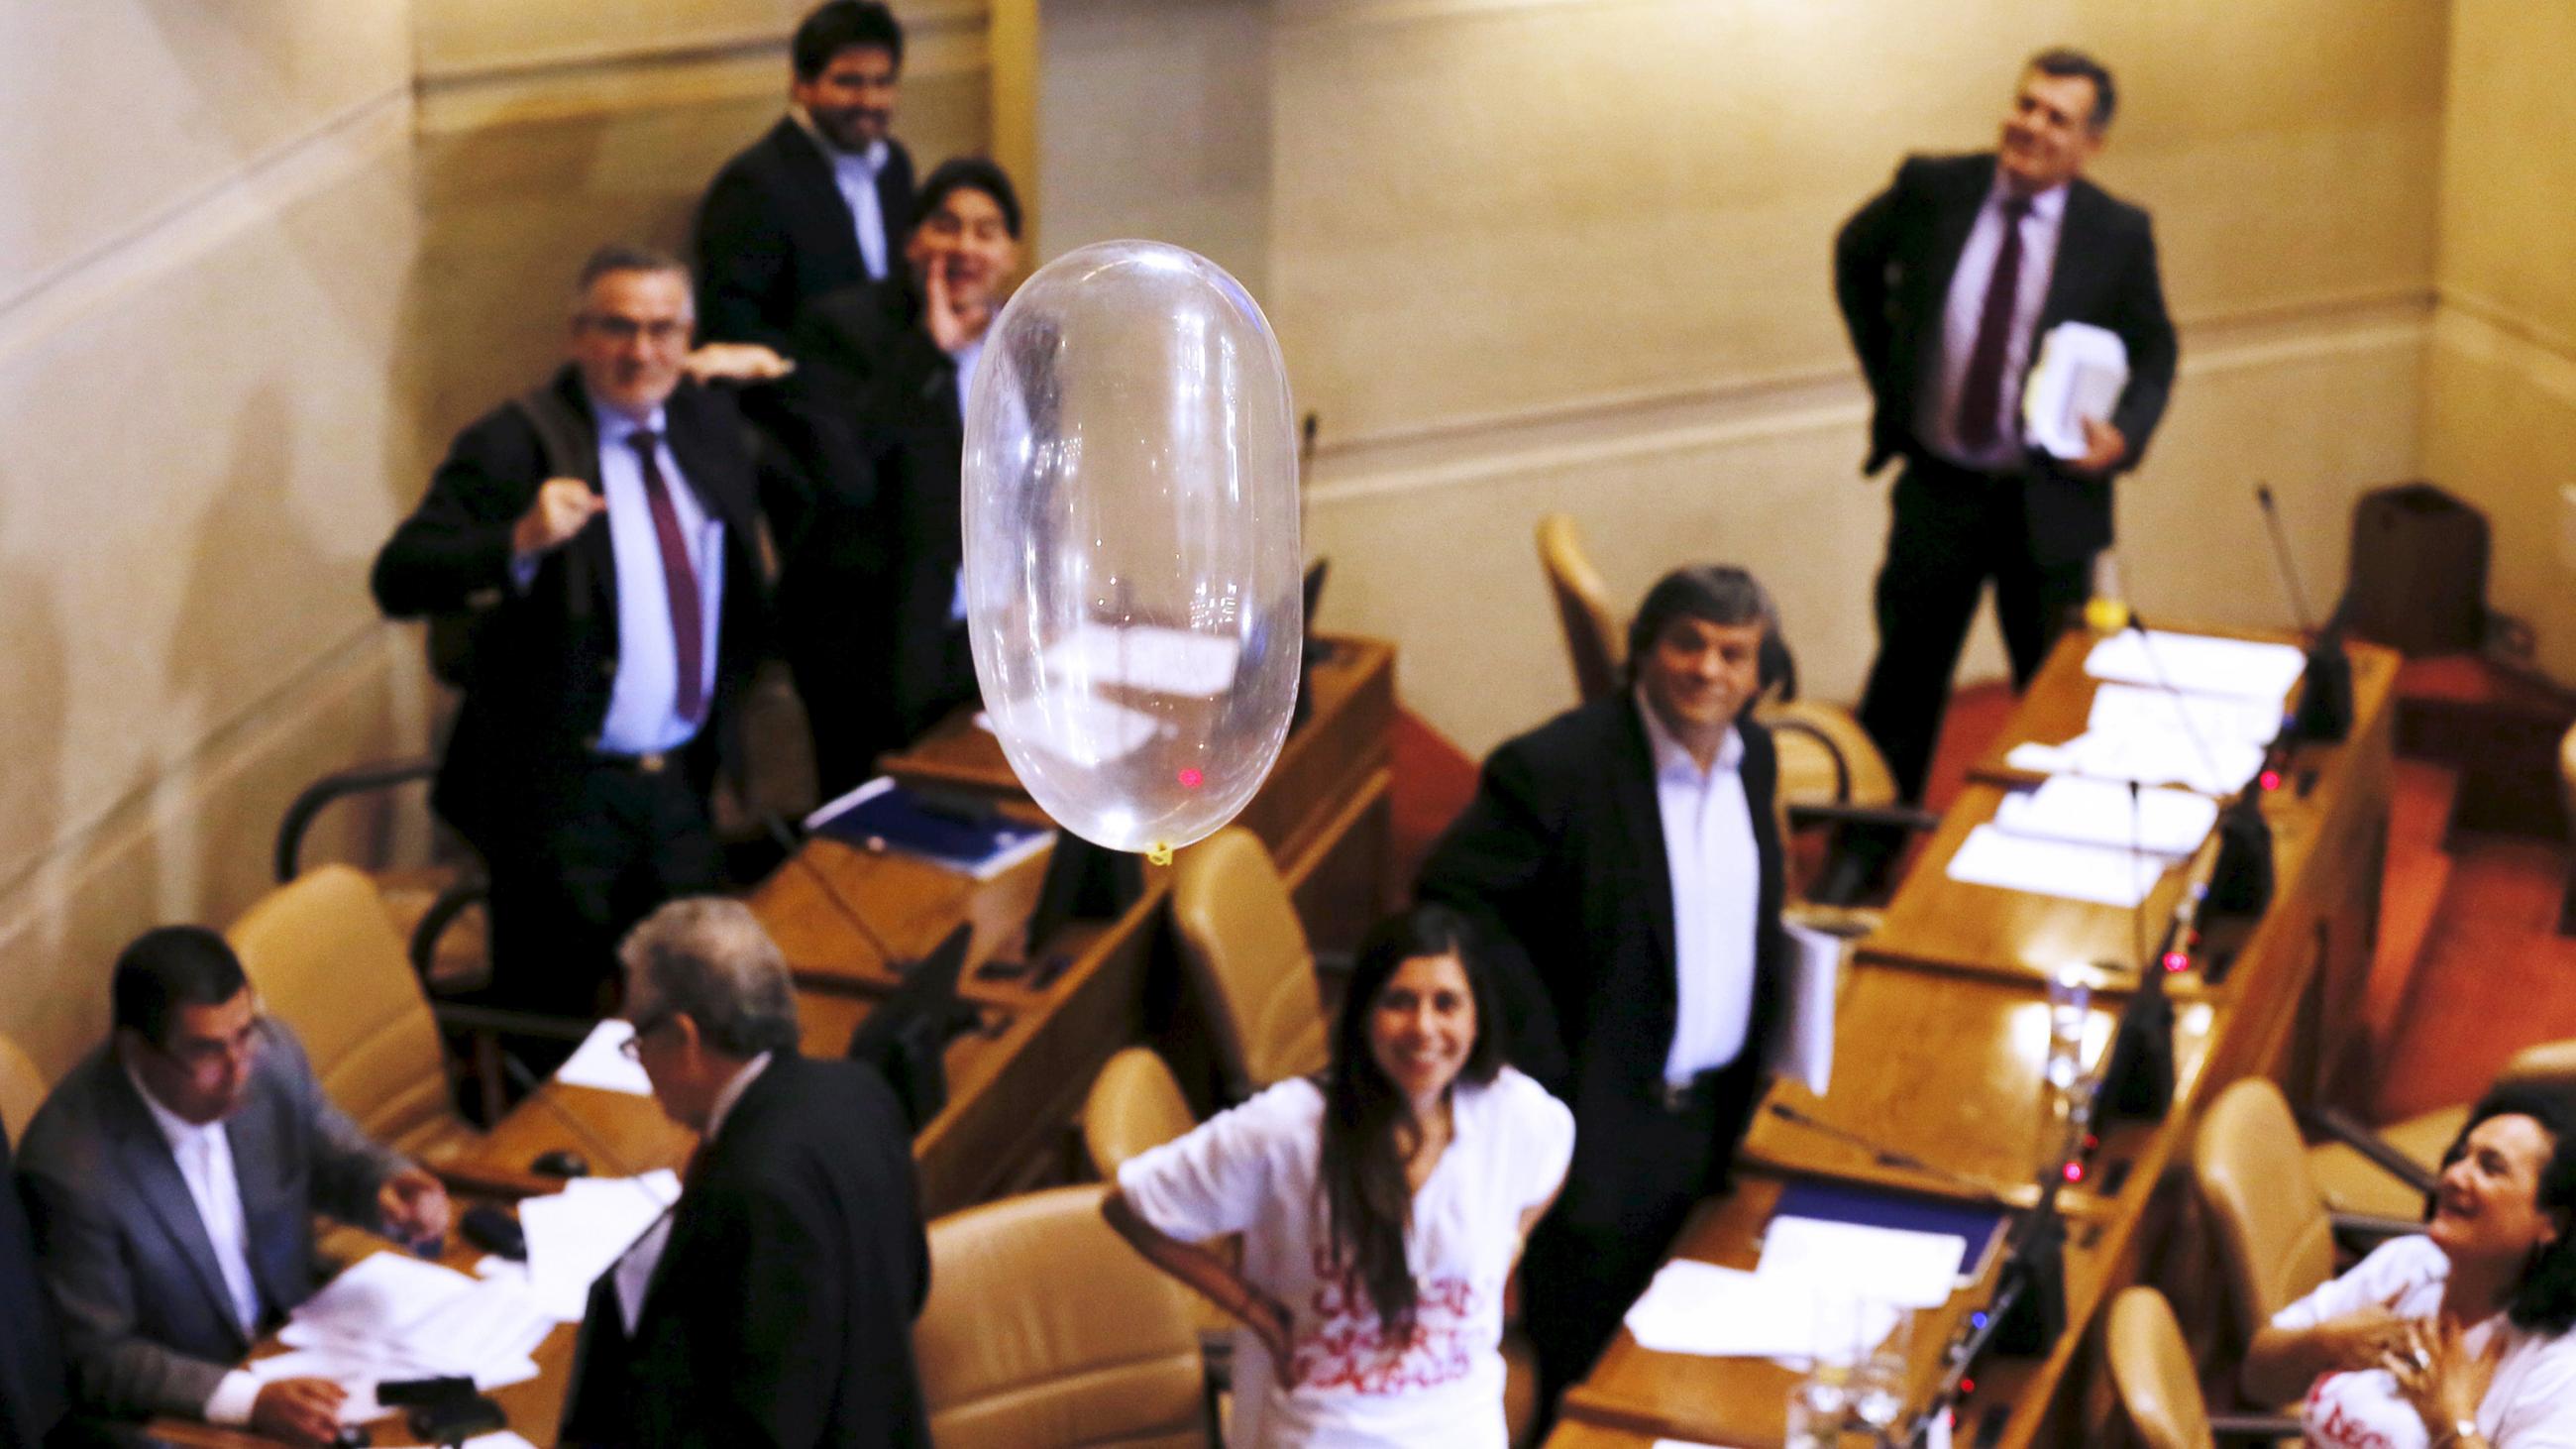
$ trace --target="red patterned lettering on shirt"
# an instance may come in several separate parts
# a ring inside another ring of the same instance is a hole
[[[1385,1332],[1365,1289],[1348,1269],[1334,1262],[1320,1244],[1312,1258],[1316,1285],[1310,1297],[1311,1326],[1300,1324],[1290,1365],[1300,1389],[1386,1396],[1434,1387],[1462,1379],[1472,1371],[1475,1357],[1467,1334],[1479,1300],[1474,1285],[1460,1277],[1436,1276],[1419,1284],[1412,1334],[1399,1342]]]

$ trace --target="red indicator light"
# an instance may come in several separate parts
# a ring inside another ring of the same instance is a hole
[[[1975,1381],[1971,1378],[1963,1378],[1959,1381],[1958,1392],[1962,1396],[1973,1394],[1975,1390]]]
[[[2085,1175],[2083,1165],[2078,1162],[2070,1162],[2065,1165],[2064,1172],[2065,1179],[2070,1183],[2080,1183]]]
[[[2274,791],[2281,787],[2283,776],[2276,770],[2267,769],[2262,771],[2259,777],[2260,787],[2267,792]]]
[[[2162,959],[2163,969],[2169,973],[2178,973],[2188,969],[2190,963],[2188,955],[2181,951],[2169,951]]]
[[[1195,790],[1203,783],[1203,776],[1201,771],[1194,767],[1185,767],[1178,772],[1178,781],[1183,788]]]

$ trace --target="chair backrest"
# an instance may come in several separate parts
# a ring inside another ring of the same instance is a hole
[[[1327,1035],[1311,949],[1285,884],[1258,838],[1242,827],[1229,827],[1181,853],[1173,881],[1172,910],[1184,957],[1210,1016],[1210,1034],[1229,1095],[1238,1099],[1282,1080],[1320,1070],[1327,1059]]]
[[[15,1040],[0,1035],[0,1126],[4,1126],[8,1141],[14,1145],[20,1140],[27,1124],[48,1094],[49,1086],[44,1076]]]
[[[1190,1132],[1198,1123],[1167,1063],[1149,1047],[1128,1047],[1113,1055],[1095,1079],[1082,1112],[1082,1133],[1094,1170],[1104,1180],[1113,1179],[1123,1162]]]
[[[1624,654],[1624,627],[1599,574],[1582,549],[1578,529],[1569,515],[1550,512],[1539,519],[1536,532],[1538,552],[1565,636],[1581,698],[1587,703],[1607,696],[1617,691]]]
[[[2206,1109],[2193,1144],[2192,1167],[2196,1191],[2209,1220],[2227,1278],[2235,1326],[2243,1343],[2278,1311],[2324,1282],[2333,1272],[2332,1223],[2289,1104],[2274,1083],[2246,1077],[2226,1087]]]
[[[2108,1313],[2104,1338],[2104,1354],[2122,1409],[2138,1439],[2151,1449],[2213,1449],[2214,1442],[2205,1402],[2187,1346],[2169,1302],[2153,1287],[2133,1286],[2118,1293]]]
[[[2536,1044],[2516,1052],[2498,1073],[2496,1085],[2530,1086],[2557,1089],[2576,1089],[2576,1037]]]
[[[943,1449],[1009,1449],[1043,1444],[1175,1449],[1206,1444],[1205,1366],[1187,1292],[1117,1237],[1100,1215],[1106,1188],[1089,1184],[1011,1198],[941,1217],[929,1226],[932,1290],[914,1329],[915,1350],[934,1440]]]
[[[266,1008],[297,1033],[327,1096],[376,1140],[408,1152],[455,1124],[438,1033],[424,993],[370,879],[348,866],[333,864],[313,868],[259,900],[226,933]]]

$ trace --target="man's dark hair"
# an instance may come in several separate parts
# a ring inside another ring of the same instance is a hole
[[[2107,67],[2083,50],[2061,46],[2044,49],[2030,59],[2027,69],[2056,78],[2081,77],[2091,82],[2096,94],[2088,125],[2097,133],[2107,129],[2116,111],[2117,95],[2114,80]]]
[[[2473,1109],[2469,1120],[2442,1159],[2444,1172],[2465,1155],[2470,1132],[2495,1116],[2529,1116],[2549,1136],[2551,1145],[2535,1181],[2535,1206],[2558,1228],[2556,1240],[2534,1251],[2520,1269],[2504,1303],[2509,1319],[2517,1326],[2537,1334],[2562,1335],[2576,1327],[2576,1093],[2567,1088],[2530,1083],[2509,1083],[2495,1086]],[[2438,1185],[2425,1204],[2428,1221],[2438,1202]]]
[[[221,1005],[242,992],[248,982],[236,954],[220,934],[198,925],[175,925],[148,930],[125,948],[115,964],[111,986],[113,1027],[130,1028],[155,1045],[167,1045],[170,1023],[180,1007]]]
[[[1766,626],[1766,635],[1776,631],[1777,611],[1765,589],[1743,568],[1727,565],[1694,565],[1676,569],[1656,582],[1648,591],[1628,629],[1627,646],[1630,679],[1633,683],[1639,663],[1676,618],[1688,617],[1724,627],[1760,623]]]
[[[924,223],[953,192],[963,189],[978,191],[990,197],[1001,211],[1008,234],[1017,241],[1022,233],[1022,214],[1019,200],[1008,176],[997,163],[983,156],[964,156],[947,159],[931,171],[918,190],[915,229]]]
[[[647,245],[627,242],[610,242],[599,247],[585,261],[577,277],[576,298],[585,297],[593,284],[602,276],[622,272],[678,273],[685,279],[688,275],[687,265],[670,253]]]
[[[842,51],[858,48],[885,49],[899,74],[902,63],[904,42],[903,28],[886,5],[876,0],[829,0],[808,15],[795,32],[790,46],[794,76],[801,82],[813,82]]]

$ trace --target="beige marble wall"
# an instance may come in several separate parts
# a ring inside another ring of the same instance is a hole
[[[2453,0],[2448,127],[2442,155],[2438,313],[2427,375],[2423,448],[2426,475],[2485,510],[2492,530],[2489,604],[2530,624],[2538,645],[2537,662],[2561,681],[2576,681],[2576,630],[2567,624],[2576,593],[2576,503],[2562,501],[2560,489],[2576,485],[2576,252],[2568,240],[2576,206],[2576,160],[2565,140],[2576,128],[2576,99],[2565,86],[2562,61],[2576,50],[2576,9],[2503,0]]]

